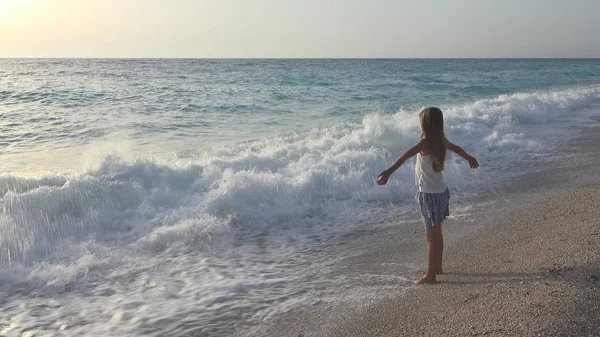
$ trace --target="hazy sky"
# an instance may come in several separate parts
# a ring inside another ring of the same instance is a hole
[[[600,0],[321,0],[36,0],[0,0],[0,57],[279,57],[539,57],[600,57]]]

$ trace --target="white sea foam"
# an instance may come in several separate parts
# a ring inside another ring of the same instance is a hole
[[[273,305],[287,306],[301,297],[302,290],[287,285],[303,279],[306,266],[293,254],[369,221],[376,220],[382,205],[395,201],[410,201],[414,192],[412,166],[400,168],[386,188],[374,186],[375,176],[416,141],[420,133],[416,111],[400,111],[393,115],[370,114],[359,122],[348,122],[302,134],[279,136],[176,158],[177,163],[167,164],[141,160],[130,162],[108,155],[98,168],[73,175],[49,176],[36,179],[7,176],[0,178],[1,203],[0,228],[0,288],[9,295],[21,289],[30,293],[67,296],[79,292],[93,295],[98,308],[75,314],[77,305],[84,305],[81,299],[60,306],[82,320],[102,319],[86,324],[100,334],[112,331],[134,333],[158,326],[166,326],[191,313],[209,322],[220,322],[217,308],[244,318],[260,310],[273,311]],[[564,123],[578,123],[595,113],[588,110],[600,103],[600,86],[560,91],[521,93],[480,100],[463,106],[443,107],[448,138],[475,155],[485,164],[479,173],[473,173],[456,157],[448,162],[445,173],[449,185],[477,188],[509,174],[514,158],[534,159],[547,151]],[[62,319],[52,316],[38,317],[32,308],[18,317],[15,330],[25,329],[41,319],[53,324]],[[244,297],[265,296],[267,306],[245,307]],[[5,315],[20,311],[13,307]],[[274,289],[266,295],[265,289]]]

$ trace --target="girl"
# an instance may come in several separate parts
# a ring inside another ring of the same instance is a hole
[[[462,149],[445,138],[443,124],[443,115],[441,109],[434,107],[423,109],[419,115],[422,134],[417,144],[402,155],[397,160],[391,167],[380,174],[377,179],[377,185],[385,185],[391,175],[395,171],[408,159],[417,155],[415,170],[416,183],[419,187],[417,197],[426,231],[426,238],[428,245],[427,268],[425,273],[415,284],[436,283],[436,274],[442,274],[443,239],[441,226],[443,221],[449,214],[449,202],[450,194],[442,176],[447,149],[456,153],[468,161],[471,168],[475,169],[479,167],[477,160]]]

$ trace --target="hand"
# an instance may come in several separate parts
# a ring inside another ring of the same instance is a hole
[[[384,171],[378,176],[376,181],[378,185],[385,185],[388,181],[389,178],[391,174],[387,171]]]
[[[466,160],[468,160],[469,165],[471,169],[477,169],[479,166],[478,162],[474,157],[470,157]]]

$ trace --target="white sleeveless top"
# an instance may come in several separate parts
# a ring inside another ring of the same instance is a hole
[[[415,180],[416,184],[419,188],[419,192],[432,193],[442,193],[446,191],[447,187],[444,181],[442,172],[434,172],[432,165],[432,160],[430,155],[423,155],[419,152],[417,155],[415,167]]]

